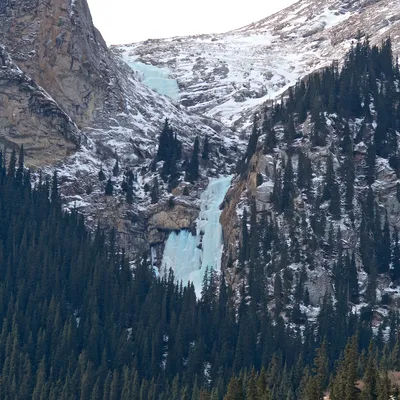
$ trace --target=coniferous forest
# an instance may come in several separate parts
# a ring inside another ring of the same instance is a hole
[[[50,179],[42,178],[32,188],[30,172],[24,168],[24,152],[0,155],[0,399],[115,400],[119,399],[184,400],[282,399],[320,400],[328,391],[332,400],[378,399],[399,398],[400,344],[399,314],[393,306],[378,326],[374,324],[372,308],[365,307],[356,314],[350,305],[364,301],[372,307],[376,302],[376,278],[386,274],[395,283],[400,279],[400,252],[397,232],[389,229],[387,219],[376,207],[372,185],[376,177],[375,161],[379,158],[387,159],[396,171],[400,169],[396,133],[400,127],[399,68],[393,61],[389,40],[379,49],[362,42],[352,48],[341,71],[334,65],[298,84],[289,94],[287,101],[268,110],[261,130],[265,137],[264,152],[273,152],[279,141],[290,145],[302,135],[295,128],[311,113],[313,124],[310,139],[314,147],[325,146],[327,134],[324,113],[336,114],[344,121],[354,118],[370,119],[370,100],[375,105],[378,120],[372,139],[364,137],[364,127],[355,139],[344,122],[340,138],[344,178],[338,179],[332,157],[328,157],[323,190],[314,195],[311,160],[304,154],[299,155],[298,169],[294,170],[290,156],[276,177],[273,196],[274,211],[287,221],[294,220],[296,191],[301,190],[308,203],[313,206],[312,235],[309,246],[303,247],[297,242],[301,237],[294,232],[287,245],[282,245],[279,228],[267,212],[257,217],[255,207],[244,213],[238,267],[244,283],[235,291],[225,283],[225,277],[209,270],[204,279],[201,299],[196,299],[194,286],[175,282],[172,270],[156,277],[145,253],[132,262],[119,247],[114,233],[105,233],[101,227],[89,233],[81,214],[63,211],[57,174]],[[325,258],[335,260],[328,268],[335,278],[334,293],[325,295],[316,318],[307,319],[302,311],[311,301],[304,284],[307,273],[317,267],[314,255],[322,248]],[[365,208],[355,209],[354,181],[357,172],[354,166],[353,151],[356,140],[368,142],[364,177],[367,187]],[[359,211],[362,216],[359,232],[361,245],[351,252],[343,247],[340,230],[325,229],[329,221],[339,221],[345,213],[351,221]],[[180,145],[166,124],[162,139],[170,145],[173,159],[164,164],[164,179],[176,173],[175,161],[180,158]],[[245,157],[237,168],[244,175],[248,161],[257,148],[259,132],[254,128]],[[197,180],[199,145],[198,140],[185,172],[189,180]],[[368,278],[368,289],[360,294],[356,259],[360,259]],[[294,261],[305,266],[295,277],[288,265]],[[276,137],[275,127],[284,123],[284,137]],[[273,275],[273,295],[265,288]],[[168,155],[159,150],[158,160],[166,160]]]

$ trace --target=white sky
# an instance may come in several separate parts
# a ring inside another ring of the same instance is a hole
[[[211,0],[190,1],[186,0],[88,0],[95,25],[101,32],[108,44],[126,44],[132,42],[145,40],[151,38],[158,38],[205,33],[217,33],[239,28],[247,24],[264,18],[278,11],[295,2],[296,0]]]

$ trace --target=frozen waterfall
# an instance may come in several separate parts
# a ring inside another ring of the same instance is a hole
[[[175,101],[179,101],[180,96],[179,93],[179,89],[177,81],[174,79],[170,78],[170,72],[168,68],[162,68],[137,61],[132,62],[132,61],[125,53],[123,56],[124,61],[130,66],[132,70],[138,72],[142,83],[146,85],[146,86],[160,94],[164,95],[170,98]]]
[[[162,268],[173,269],[176,279],[186,284],[190,281],[194,284],[197,296],[200,297],[203,277],[207,267],[220,272],[221,266],[221,260],[223,249],[222,227],[219,221],[222,212],[219,208],[231,184],[232,176],[228,176],[211,180],[207,188],[200,197],[200,213],[196,223],[196,236],[192,235],[189,231],[183,230],[178,233],[172,232],[169,236],[165,248],[162,263]]]

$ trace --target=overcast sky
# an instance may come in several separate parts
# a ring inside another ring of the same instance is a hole
[[[247,24],[261,19],[295,2],[296,0],[204,0],[196,1],[174,0],[88,0],[96,27],[101,31],[108,44],[119,44],[145,40],[151,38],[157,38],[204,33],[218,33],[241,27]]]

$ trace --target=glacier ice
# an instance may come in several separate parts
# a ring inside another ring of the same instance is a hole
[[[178,85],[177,80],[170,78],[170,71],[166,68],[162,68],[137,61],[133,61],[129,57],[125,56],[123,58],[125,62],[129,65],[132,70],[136,71],[139,75],[142,83],[151,89],[158,93],[166,96],[177,102],[180,100],[179,88]]]
[[[173,269],[177,281],[181,281],[186,285],[190,280],[194,285],[197,297],[200,297],[202,286],[202,281],[207,267],[218,272],[221,268],[221,260],[223,249],[222,227],[219,221],[222,212],[219,208],[231,184],[232,176],[226,176],[211,180],[207,188],[200,197],[200,211],[199,216],[196,222],[196,236],[187,230],[183,230],[177,233],[173,232],[168,237],[163,255],[162,268]]]

